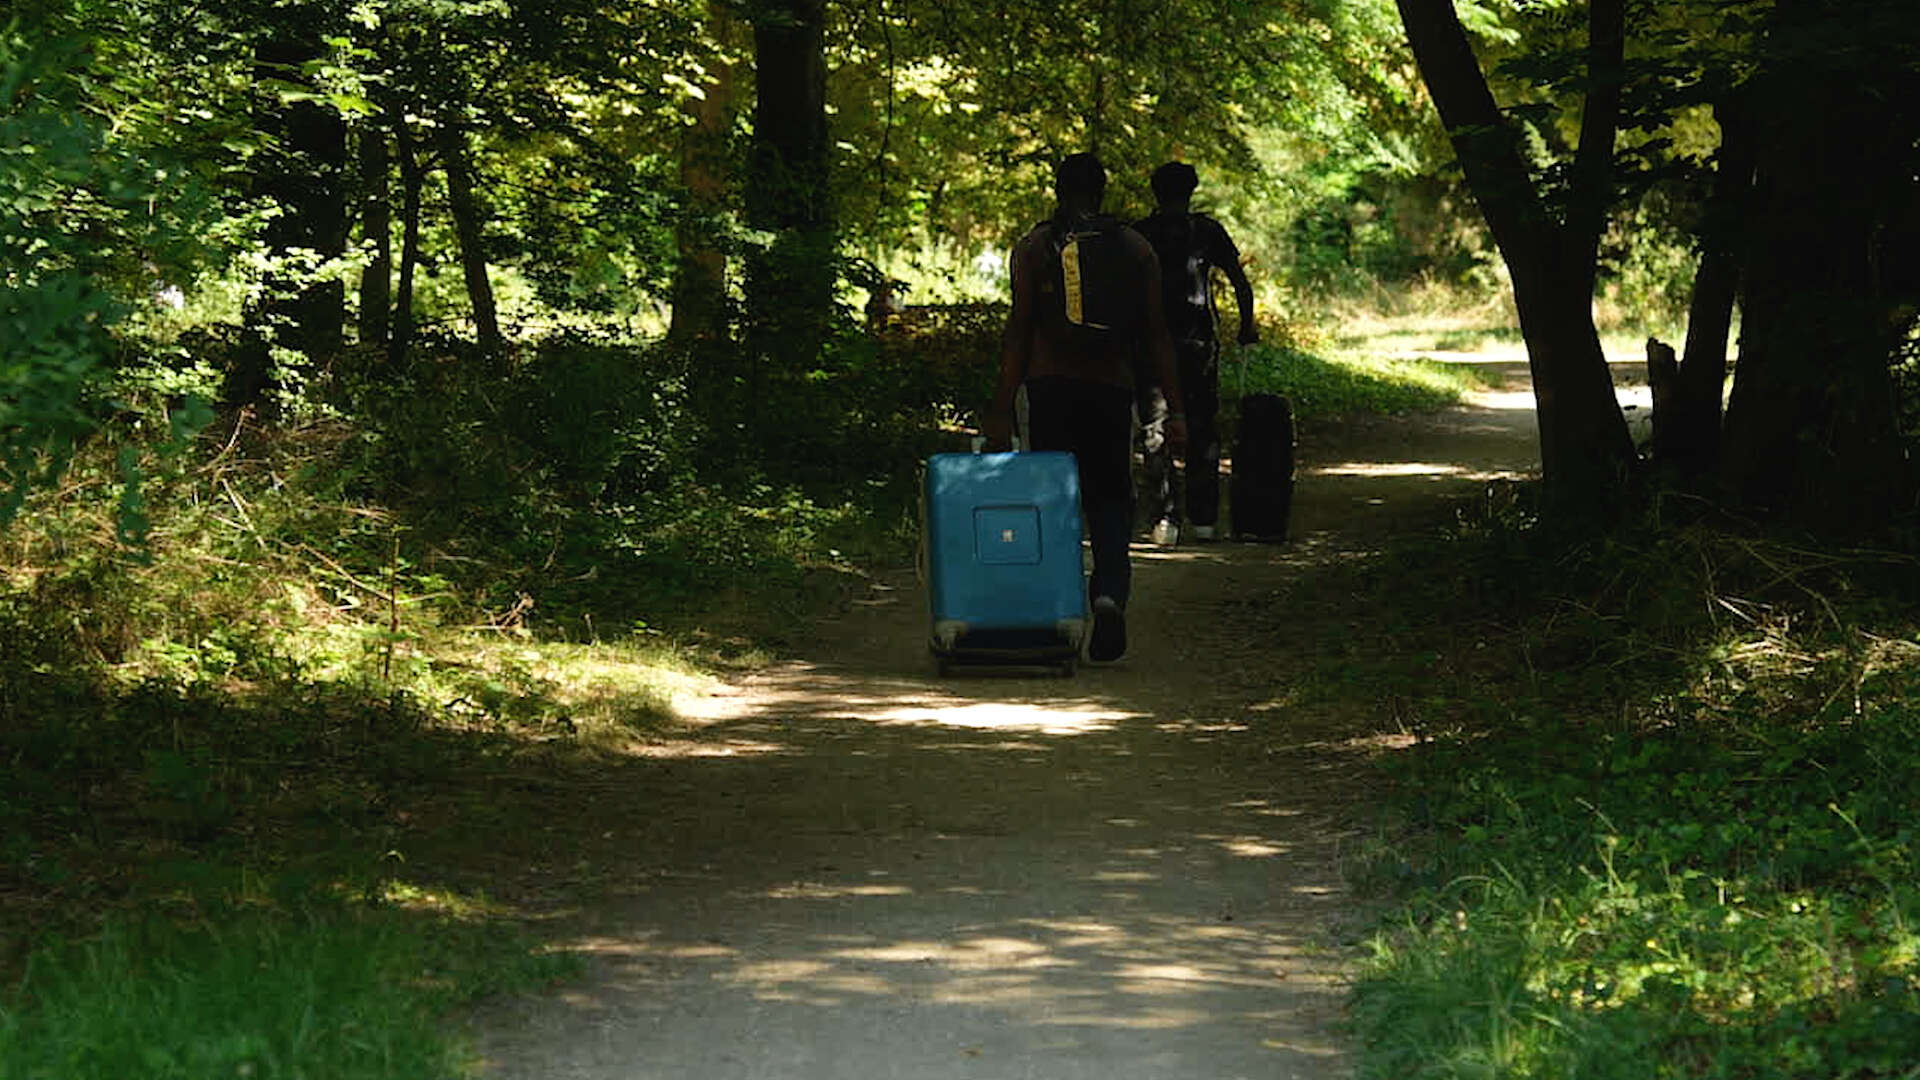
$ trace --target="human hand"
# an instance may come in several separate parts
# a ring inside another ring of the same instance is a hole
[[[1011,409],[994,409],[983,415],[981,428],[985,441],[985,449],[990,452],[1002,452],[1012,449],[1012,441],[1014,418]]]
[[[1177,414],[1170,414],[1165,421],[1163,429],[1165,442],[1174,452],[1184,452],[1187,442],[1187,426],[1184,416]]]

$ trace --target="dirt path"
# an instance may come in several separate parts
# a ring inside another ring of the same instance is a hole
[[[1535,459],[1530,410],[1482,407],[1305,429],[1294,545],[1138,549],[1129,657],[1072,679],[934,675],[924,653],[924,603],[910,572],[877,580],[848,615],[813,628],[803,656],[700,703],[685,741],[662,745],[618,794],[632,824],[607,838],[630,883],[585,917],[590,977],[550,998],[495,1004],[476,1024],[487,1076],[507,1080],[994,1078],[1161,1080],[1344,1076],[1341,975],[1354,922],[1341,855],[1366,834],[1366,756],[1391,737],[1382,718],[1315,716],[1290,707],[1283,663],[1291,635],[1339,633],[1339,623],[1308,619],[1276,635],[1267,602],[1316,569],[1396,531],[1434,520],[1493,477],[1523,472]]]

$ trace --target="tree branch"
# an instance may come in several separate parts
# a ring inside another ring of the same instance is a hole
[[[1572,265],[1594,266],[1611,199],[1614,150],[1624,76],[1625,0],[1590,0],[1587,83],[1578,147],[1574,161],[1565,239],[1574,258]]]
[[[1527,167],[1517,131],[1500,110],[1451,0],[1395,0],[1417,63],[1487,224],[1510,264],[1537,265],[1547,249],[1549,221]]]

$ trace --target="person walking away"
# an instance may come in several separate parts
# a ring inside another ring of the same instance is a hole
[[[1076,457],[1093,562],[1089,591],[1093,622],[1087,658],[1101,662],[1117,660],[1126,650],[1125,616],[1132,581],[1128,550],[1135,508],[1131,465],[1136,366],[1147,365],[1169,404],[1163,435],[1174,445],[1184,444],[1185,430],[1177,372],[1162,306],[1162,287],[1152,247],[1135,231],[1101,211],[1107,174],[1095,154],[1077,153],[1062,159],[1055,171],[1056,211],[1017,242],[1010,261],[1012,304],[1003,340],[998,383],[982,425],[989,449],[1008,449],[1012,441],[1015,396],[1023,384],[1027,390],[1028,449],[1071,451]]]
[[[1224,271],[1234,292],[1240,320],[1238,340],[1243,346],[1257,342],[1251,285],[1241,265],[1240,253],[1224,227],[1212,217],[1190,210],[1191,199],[1198,183],[1196,170],[1189,164],[1168,161],[1153,172],[1150,182],[1157,202],[1156,212],[1133,226],[1154,248],[1160,268],[1164,314],[1173,340],[1179,384],[1184,397],[1187,438],[1184,477],[1186,516],[1192,540],[1206,542],[1216,538],[1220,503],[1219,358],[1211,280],[1214,267]],[[1180,410],[1151,386],[1142,396],[1148,507],[1154,542],[1173,543],[1179,536],[1179,497],[1173,466],[1173,450],[1164,434],[1165,416]]]

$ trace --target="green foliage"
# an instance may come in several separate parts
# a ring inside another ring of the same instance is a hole
[[[630,316],[648,307],[645,297],[667,292],[672,268],[673,155],[660,152],[678,133],[681,118],[675,85],[685,85],[684,69],[710,59],[715,47],[700,39],[691,4],[587,4],[572,0],[543,0],[529,4],[397,4],[363,8],[365,18],[336,23],[379,111],[362,122],[359,139],[409,139],[426,146],[449,125],[476,132],[474,172],[490,219],[485,223],[487,254],[497,268],[530,281],[542,312],[588,312]]]
[[[131,268],[146,260],[180,256],[190,245],[178,237],[195,226],[190,187],[173,181],[167,168],[109,143],[91,101],[84,38],[60,17],[44,15],[28,23],[16,19],[0,30],[0,286],[0,451],[0,526],[17,516],[31,491],[59,480],[77,447],[98,426],[108,388],[107,367],[115,348],[108,331],[125,309],[113,286],[141,279]],[[122,534],[137,537],[144,528],[139,491],[140,469],[136,458],[125,459]],[[191,402],[169,421],[175,444],[206,418],[203,407]]]
[[[834,36],[836,132],[847,150],[840,199],[849,230],[859,244],[954,243],[966,250],[1007,239],[1047,212],[1051,165],[1068,152],[1092,148],[1110,169],[1113,207],[1151,208],[1146,179],[1154,166],[1173,157],[1197,163],[1213,190],[1246,189],[1252,202],[1280,196],[1293,178],[1265,175],[1254,144],[1271,133],[1313,154],[1344,154],[1407,117],[1401,55],[1391,4],[1371,1],[1336,5],[1145,3],[1000,6],[911,3],[877,9],[850,7],[837,12],[846,30]]]
[[[1910,617],[1879,599],[1911,568],[1905,559],[1871,553],[1820,554],[1698,527],[1650,534],[1659,547],[1601,538],[1557,560],[1541,560],[1518,504],[1508,504],[1456,538],[1382,570],[1378,583],[1409,616],[1403,648],[1420,657],[1418,677],[1400,679],[1422,740],[1399,767],[1409,833],[1368,866],[1400,904],[1375,937],[1354,1001],[1368,1075],[1406,1077],[1501,1076],[1691,1077],[1763,1075],[1903,1076],[1920,1050],[1920,900],[1911,865],[1917,715],[1910,704],[1920,683]],[[1445,641],[1417,629],[1428,619],[1447,626]]]
[[[1230,398],[1245,393],[1270,392],[1288,395],[1297,418],[1314,419],[1360,413],[1394,414],[1439,408],[1458,403],[1465,392],[1483,385],[1482,378],[1472,368],[1438,363],[1430,360],[1380,358],[1362,349],[1329,351],[1327,356],[1297,348],[1261,345],[1243,349],[1228,358],[1222,372],[1222,389]],[[1246,364],[1244,372],[1233,370],[1240,363]]]
[[[451,923],[422,926],[394,913],[339,909],[279,920],[248,912],[196,926],[178,927],[157,919],[114,921],[85,941],[49,943],[30,957],[24,978],[0,1008],[0,1074],[27,1080],[83,1080],[130,1077],[170,1078],[327,1076],[348,1080],[436,1080],[466,1073],[466,1055],[438,1020],[446,1007],[498,990],[538,985],[570,970],[564,957],[532,955],[525,945],[497,927]]]
[[[1691,298],[1693,276],[1698,261],[1681,215],[1687,213],[1669,194],[1648,196],[1641,204],[1618,215],[1602,246],[1601,258],[1600,315],[1618,324],[1650,329],[1665,326],[1683,326]]]
[[[75,443],[94,427],[87,399],[97,388],[106,343],[105,324],[112,316],[113,302],[88,273],[101,253],[83,238],[86,216],[112,221],[113,211],[100,205],[93,193],[107,177],[93,162],[101,136],[80,110],[79,87],[71,72],[80,52],[72,40],[37,41],[17,20],[0,32],[0,284],[0,357],[5,357],[0,376],[0,482],[7,488],[0,502],[0,525],[16,516],[31,488],[51,483],[64,470]]]

